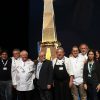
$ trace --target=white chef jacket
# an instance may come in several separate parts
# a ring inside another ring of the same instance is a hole
[[[13,56],[12,58],[12,62],[11,71],[12,79],[12,83],[13,85],[17,85],[16,80],[16,72],[17,70],[16,69],[18,66],[21,60],[21,58],[15,59]]]
[[[28,60],[24,62],[21,60],[18,67],[17,68],[16,81],[17,85],[16,89],[19,91],[29,91],[34,89],[33,80],[35,77],[35,72],[34,74],[35,69],[34,66],[34,62],[30,60]]]
[[[87,61],[88,57],[87,54],[83,55],[82,53],[79,53],[79,56],[83,56]]]
[[[70,60],[71,65],[73,68],[74,77],[73,82],[75,85],[79,85],[83,83],[83,70],[85,61],[86,61],[84,57],[83,56],[79,56],[79,54],[76,58],[74,57],[73,56],[69,58]]]
[[[64,56],[62,59],[55,58],[52,62],[53,64],[53,69],[56,63],[56,65],[62,65],[64,63],[66,67],[67,73],[68,71],[69,76],[73,75],[73,70],[71,66],[70,67],[70,63],[69,58],[68,58]]]

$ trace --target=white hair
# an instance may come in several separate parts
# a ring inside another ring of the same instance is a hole
[[[28,56],[28,52],[26,50],[22,50],[20,53],[20,55],[24,55],[24,54]]]

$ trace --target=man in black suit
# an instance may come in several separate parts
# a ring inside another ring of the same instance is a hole
[[[37,89],[38,88],[41,100],[51,100],[52,99],[51,90],[53,82],[53,69],[52,62],[48,60],[45,59],[45,53],[44,52],[40,52],[39,55],[38,60],[36,64],[36,77],[37,83],[36,81],[37,85]]]

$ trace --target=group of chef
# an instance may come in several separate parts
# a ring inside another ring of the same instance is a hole
[[[70,53],[69,57],[65,57],[65,51],[62,47],[58,47],[56,51],[56,58],[51,61],[46,59],[45,54],[43,51],[39,52],[38,58],[36,61],[32,61],[29,57],[27,51],[25,50],[20,51],[19,49],[14,49],[13,52],[13,57],[9,57],[8,53],[6,50],[2,50],[2,51],[0,55],[0,100],[34,100],[34,90],[38,92],[41,99],[42,100],[80,100],[99,100],[100,98],[100,71],[99,73],[100,67],[100,52],[89,49],[87,45],[86,44],[82,44],[78,47],[79,46],[73,46]]]

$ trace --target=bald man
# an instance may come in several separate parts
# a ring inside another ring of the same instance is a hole
[[[28,57],[28,52],[26,50],[22,50],[24,51],[21,51],[20,55],[22,60],[20,61],[16,69],[16,89],[18,92],[18,100],[32,100],[32,95],[34,87],[33,82],[34,77],[35,79],[35,72],[34,74],[35,69],[34,68],[34,64]]]
[[[45,53],[44,52],[40,52],[38,58],[38,60],[36,66],[36,76],[37,84],[37,88],[39,91],[41,100],[52,100],[51,89],[53,82],[53,76],[52,78],[53,74],[53,71],[52,62],[48,60],[45,59]]]

